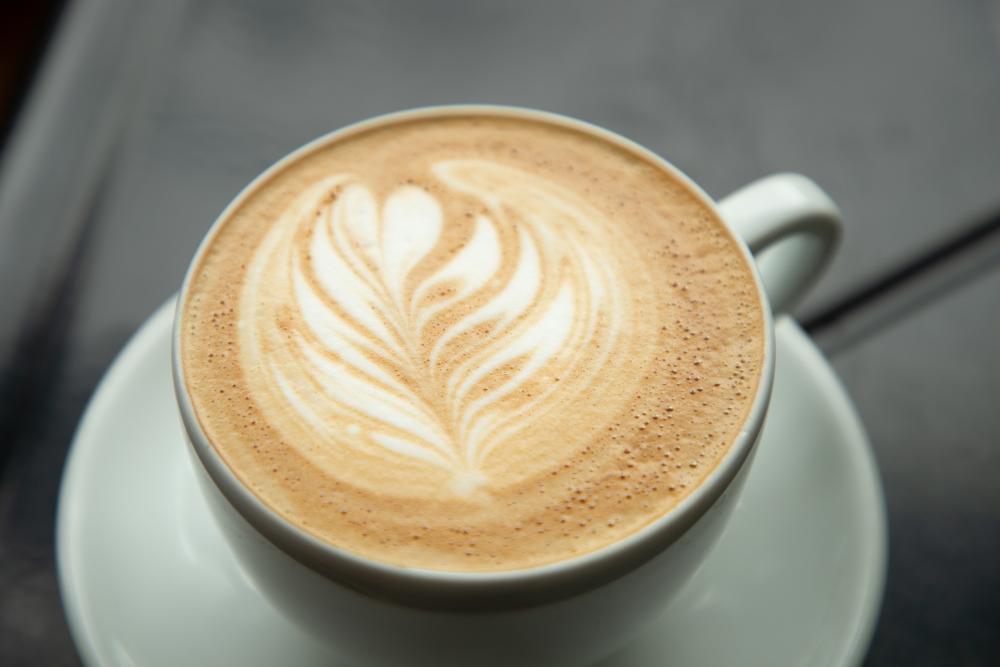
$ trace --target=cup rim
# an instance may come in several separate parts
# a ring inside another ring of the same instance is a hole
[[[242,518],[285,554],[309,568],[362,594],[397,604],[433,609],[466,611],[510,609],[546,603],[576,595],[623,576],[668,548],[699,520],[729,487],[756,444],[765,418],[773,383],[775,350],[773,317],[755,261],[748,247],[703,189],[672,163],[630,139],[596,125],[560,114],[516,106],[485,104],[454,104],[421,107],[388,113],[354,123],[315,138],[279,159],[245,186],[219,214],[200,243],[187,270],[179,293],[172,335],[172,375],[177,402],[189,444],[216,487]],[[408,567],[372,559],[333,545],[292,524],[243,484],[203,433],[183,377],[181,349],[182,320],[190,285],[206,251],[232,212],[283,167],[330,143],[384,125],[428,117],[483,115],[535,120],[584,132],[636,153],[661,168],[683,183],[720,221],[750,267],[762,315],[763,331],[763,361],[753,401],[738,433],[725,455],[697,488],[666,513],[615,542],[574,557],[527,568],[500,571],[460,572]]]

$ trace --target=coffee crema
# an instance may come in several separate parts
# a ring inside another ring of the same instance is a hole
[[[220,223],[192,274],[181,320],[182,371],[198,420],[212,445],[243,483],[284,518],[336,547],[396,565],[451,571],[491,571],[519,569],[571,558],[620,540],[670,511],[711,472],[736,438],[755,394],[763,359],[763,316],[750,268],[724,226],[687,186],[642,155],[594,134],[539,120],[471,113],[392,122],[334,139],[299,155],[253,187]]]

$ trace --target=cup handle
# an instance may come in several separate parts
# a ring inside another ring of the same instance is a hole
[[[815,282],[826,267],[840,243],[842,224],[840,212],[828,195],[813,181],[801,175],[788,173],[773,175],[749,184],[720,201],[719,209],[723,217],[745,241],[753,254],[773,312],[777,315],[790,310]]]

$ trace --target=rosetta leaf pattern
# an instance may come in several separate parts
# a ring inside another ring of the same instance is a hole
[[[242,300],[252,312],[244,349],[269,395],[284,407],[273,421],[294,419],[326,445],[385,459],[386,466],[430,466],[446,474],[455,493],[469,493],[488,481],[485,462],[559,401],[580,394],[600,372],[622,321],[618,270],[601,251],[601,226],[592,224],[593,211],[570,193],[511,168],[483,161],[459,160],[434,164],[434,174],[443,187],[480,205],[477,214],[448,220],[442,203],[429,191],[414,185],[399,185],[379,201],[372,189],[350,175],[337,175],[314,185],[285,212],[254,255]],[[448,249],[444,236],[450,225],[463,225],[459,247]]]

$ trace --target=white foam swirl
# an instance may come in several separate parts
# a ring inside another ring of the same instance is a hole
[[[253,256],[241,297],[241,356],[251,392],[275,430],[306,457],[320,462],[329,451],[381,460],[385,466],[368,466],[375,485],[397,470],[423,467],[447,477],[451,491],[466,494],[489,482],[484,464],[549,411],[581,395],[603,371],[625,316],[620,271],[608,249],[610,226],[581,199],[565,189],[518,170],[481,160],[456,160],[436,163],[432,171],[443,187],[479,205],[483,212],[446,219],[443,202],[416,185],[399,186],[379,201],[371,189],[351,175],[337,175],[314,184],[284,211]],[[519,465],[519,474],[530,474],[530,466]]]

